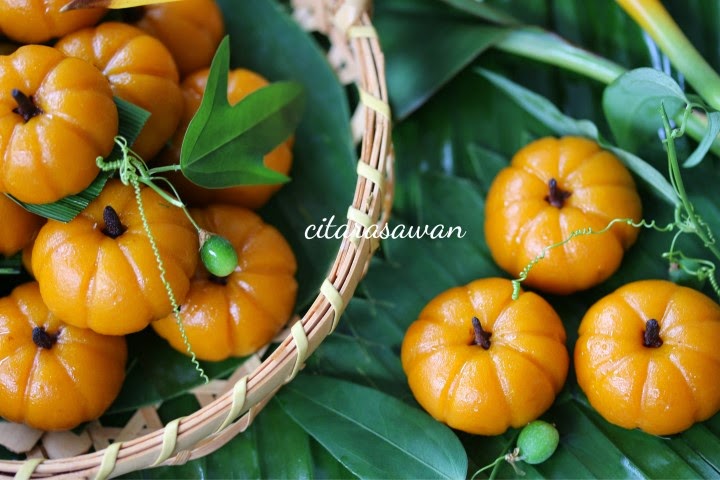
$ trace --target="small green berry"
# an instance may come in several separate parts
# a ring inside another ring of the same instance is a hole
[[[541,420],[537,420],[527,424],[521,431],[517,443],[520,452],[520,459],[529,464],[538,464],[547,460],[555,451],[559,443],[559,434],[556,428],[551,424]]]
[[[201,260],[209,272],[213,275],[219,277],[224,277],[229,275],[234,271],[238,264],[238,258],[237,253],[231,243],[224,237],[217,235],[211,235],[204,240],[200,252]]]

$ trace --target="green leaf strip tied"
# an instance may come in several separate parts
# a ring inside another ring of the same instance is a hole
[[[70,221],[89,205],[91,201],[99,195],[111,175],[110,172],[101,171],[93,182],[82,192],[61,199],[55,202],[47,204],[30,204],[22,202],[10,196],[13,200],[29,211],[43,217],[66,223]],[[151,114],[139,107],[118,97],[113,97],[118,109],[119,124],[118,136],[125,138],[131,144],[136,139]],[[117,143],[106,159],[110,163],[121,159],[123,154],[120,147]]]

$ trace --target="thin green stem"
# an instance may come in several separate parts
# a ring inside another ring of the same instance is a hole
[[[179,200],[177,201],[182,205],[180,207],[185,214],[188,219],[199,234],[200,234],[205,230],[199,226],[194,219],[190,214],[186,206]],[[172,192],[175,198],[179,199],[180,195],[174,185],[167,179],[163,177],[155,177],[154,181],[163,181]]]
[[[475,472],[471,478],[471,480],[475,480],[479,474],[489,469],[494,467],[499,464],[505,459],[505,455],[501,455],[503,456],[498,457],[495,461],[481,468]]]
[[[717,73],[700,54],[684,34],[672,17],[659,0],[617,0],[618,4],[631,16],[636,23],[650,35],[670,61],[712,108],[720,111],[720,77]]]
[[[582,75],[608,85],[621,75],[627,72],[625,68],[611,61],[586,50],[574,46],[557,35],[537,27],[525,27],[510,31],[495,47],[502,51],[518,56],[535,60],[549,65],[553,65]],[[696,141],[700,141],[703,137],[707,128],[707,119],[700,112],[693,112],[685,123],[689,135]],[[711,148],[712,152],[720,157],[720,140],[715,139]]]
[[[152,177],[151,172],[159,170],[150,170],[142,159],[130,149],[125,138],[117,135],[114,140],[121,150],[123,158],[112,162],[107,162],[101,157],[97,158],[96,162],[101,171],[112,171],[117,170],[123,184],[132,186],[134,190],[139,214],[145,231],[148,237],[159,270],[161,282],[164,286],[171,305],[173,314],[179,329],[183,342],[196,370],[207,384],[209,379],[200,365],[192,348],[180,315],[180,308],[171,286],[167,279],[165,267],[156,242],[149,225],[142,200],[140,184],[145,185],[150,188],[170,204],[181,209],[189,219],[200,235],[203,231],[192,218],[171,183],[162,177]],[[174,197],[157,186],[154,182],[158,180],[164,180],[171,187]]]
[[[555,34],[539,28],[527,27],[510,31],[495,47],[503,51],[560,67],[583,75],[608,85],[619,76],[626,72],[625,68],[611,61],[590,52],[574,46]]]
[[[173,314],[178,325],[187,352],[191,357],[191,361],[194,365],[196,370],[203,379],[205,383],[209,383],[209,379],[200,365],[192,348],[184,328],[180,314],[180,307],[174,294],[172,287],[167,279],[167,273],[158,247],[149,225],[145,212],[141,194],[140,182],[137,178],[131,181],[135,194],[139,214],[145,231],[148,237],[149,242],[157,263],[161,281],[163,284],[171,304]]]
[[[181,166],[178,164],[174,164],[172,165],[157,167],[152,167],[154,168],[148,170],[148,175],[152,177],[153,177],[158,173],[181,171]]]
[[[679,131],[672,131],[667,114],[663,105],[661,105],[660,112],[666,136],[665,144],[667,149],[669,169],[669,176],[679,198],[687,219],[693,227],[693,231],[703,242],[706,247],[720,260],[720,251],[715,244],[712,234],[708,229],[706,224],[696,214],[687,194],[681,174],[674,142],[675,136],[679,134]]]

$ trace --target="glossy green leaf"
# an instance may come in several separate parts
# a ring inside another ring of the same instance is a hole
[[[271,84],[252,92],[235,105],[230,105],[227,96],[227,86],[230,54],[227,36],[218,47],[209,72],[206,89],[199,108],[189,125],[183,140],[180,159],[182,172],[188,179],[199,185],[210,188],[219,188],[239,185],[272,184],[288,181],[286,176],[264,166],[263,157],[293,134],[301,118],[304,107],[303,88],[296,82],[280,82]]]
[[[402,399],[410,399],[411,397],[397,352],[397,348],[402,340],[405,331],[391,316],[386,305],[378,302],[373,302],[360,298],[354,298],[348,306],[337,329],[332,336],[327,338],[307,362],[307,371],[352,381],[364,385],[369,386]]]
[[[426,5],[428,0],[416,0],[407,7],[402,1],[394,0],[386,3],[380,2],[377,7],[383,11],[377,16],[375,24],[381,39],[384,53],[387,59],[387,80],[394,117],[402,119],[418,108],[434,93],[481,53],[503,37],[506,29],[482,24],[469,17],[449,8],[441,8],[435,4],[431,10]]]
[[[0,275],[15,275],[20,273],[22,269],[22,261],[21,254],[19,253],[9,257],[5,257],[0,255]]]
[[[261,211],[262,216],[281,231],[292,247],[298,262],[298,306],[305,306],[314,299],[321,283],[338,251],[340,242],[336,240],[307,240],[303,234],[310,223],[320,224],[323,217],[344,217],[351,202],[357,177],[355,172],[357,157],[352,143],[348,98],[329,65],[321,48],[276,1],[255,1],[239,3],[235,0],[217,0],[223,12],[230,45],[231,67],[242,67],[251,69],[274,81],[294,81],[301,84],[305,93],[306,105],[302,120],[296,132],[293,150],[294,159],[290,175],[293,180],[284,186]]]
[[[20,201],[8,195],[12,199],[29,211],[43,217],[63,222],[69,222],[83,210],[99,195],[111,174],[106,172],[100,172],[92,183],[84,190],[77,194],[65,197],[55,202],[46,204],[31,204]],[[150,115],[147,111],[133,104],[118,97],[113,97],[117,107],[119,120],[118,135],[124,137],[130,145],[139,134]],[[112,162],[122,158],[122,153],[120,148],[116,143],[113,149],[106,159],[106,162]]]
[[[301,375],[283,389],[277,397],[285,411],[352,472],[360,478],[462,478],[466,475],[467,463],[461,443],[450,429],[435,421],[425,413],[379,391],[348,382],[321,376]]]
[[[498,24],[511,26],[519,23],[518,20],[504,11],[488,3],[476,0],[442,0],[446,3],[460,10],[487,21]]]
[[[199,385],[203,384],[203,380],[191,362],[189,357],[173,349],[169,344],[150,329],[139,332],[128,336],[128,364],[125,381],[119,395],[107,413],[112,414],[128,411],[176,397]],[[243,360],[234,358],[219,362],[201,362],[202,368],[210,379],[227,376],[239,366]]]
[[[659,111],[661,102],[665,105],[666,110],[671,117],[675,117],[678,111],[684,107],[688,100],[680,86],[670,76],[651,68],[639,68],[628,72],[620,76],[606,88],[603,98],[603,105],[605,114],[618,145],[627,150],[636,151],[638,146],[652,138],[657,139],[657,133],[662,127]]]
[[[610,144],[601,138],[596,127],[590,122],[586,120],[575,120],[564,115],[550,102],[541,96],[517,84],[506,78],[481,68],[478,72],[504,91],[529,113],[552,129],[558,135],[577,135],[586,137],[596,140],[601,146],[610,150],[624,162],[626,166],[642,180],[662,199],[672,204],[677,203],[677,195],[667,179],[650,164],[631,153]]]
[[[315,457],[311,448],[312,440],[279,406],[274,399],[265,406],[250,427],[210,456],[191,461],[182,466],[156,468],[128,474],[122,478],[164,479],[195,478],[262,478],[285,479],[308,479],[315,478]],[[167,403],[174,403],[175,415],[186,414],[192,411],[194,398],[190,396]],[[323,460],[323,466],[332,464]],[[159,413],[163,414],[162,408]]]

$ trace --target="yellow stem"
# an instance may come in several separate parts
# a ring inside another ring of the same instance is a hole
[[[720,111],[720,77],[698,52],[659,0],[616,0],[619,5],[632,17],[635,22],[649,34],[671,61],[676,68],[683,74],[688,81],[712,108]]]

